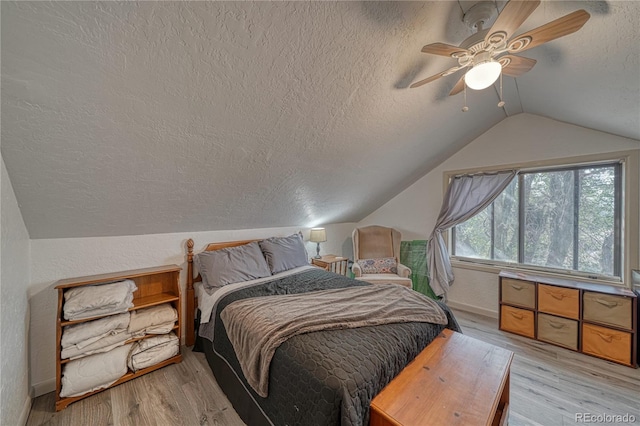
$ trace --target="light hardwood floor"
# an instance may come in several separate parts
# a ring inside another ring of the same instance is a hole
[[[640,424],[640,369],[633,369],[497,330],[497,320],[459,311],[456,314],[465,334],[513,351],[515,355],[511,371],[511,400],[509,424],[513,426],[524,425],[560,426],[582,424],[576,421],[576,413],[619,415],[629,414],[635,416],[635,424]],[[217,385],[203,355],[194,353],[184,347],[184,362],[170,366],[75,403],[59,413],[54,412],[54,393],[35,398],[27,425],[215,425],[234,426],[243,424]]]

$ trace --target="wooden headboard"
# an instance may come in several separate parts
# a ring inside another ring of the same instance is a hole
[[[201,282],[202,279],[199,273],[194,277],[193,262],[193,251],[194,243],[193,239],[188,239],[186,244],[187,248],[187,274],[186,309],[186,319],[185,342],[187,346],[191,346],[195,344],[195,310],[197,306],[197,302],[194,289],[194,283]],[[246,240],[226,242],[211,243],[206,246],[203,251],[213,251],[231,247],[235,247],[256,241],[260,241],[258,238],[251,240]]]

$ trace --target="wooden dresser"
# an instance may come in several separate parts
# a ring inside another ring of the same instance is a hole
[[[563,347],[632,367],[637,367],[637,345],[638,329],[637,297],[635,293],[627,289],[603,285],[524,274],[501,272],[499,287],[499,329]]]
[[[371,404],[370,426],[475,425],[502,425],[508,422],[510,367],[513,357],[513,352],[446,329],[428,346],[397,376],[374,398]]]

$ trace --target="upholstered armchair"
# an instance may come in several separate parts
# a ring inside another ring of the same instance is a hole
[[[354,229],[352,234],[354,255],[354,263],[352,267],[352,271],[357,279],[376,284],[393,283],[412,288],[412,282],[410,278],[411,269],[399,263],[401,236],[400,232],[394,229],[380,226],[368,226]]]

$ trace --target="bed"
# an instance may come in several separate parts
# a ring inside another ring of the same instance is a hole
[[[445,328],[460,332],[458,324],[447,306],[437,302],[443,313],[444,323],[413,322],[391,323],[351,328],[332,328],[298,334],[281,343],[274,352],[268,368],[268,395],[262,397],[246,378],[232,342],[221,316],[227,306],[252,301],[283,300],[275,296],[310,298],[320,293],[367,291],[376,287],[386,287],[355,280],[308,265],[298,266],[271,276],[223,286],[210,294],[202,287],[202,274],[194,274],[194,242],[190,239],[187,243],[187,299],[186,344],[200,346],[220,386],[243,421],[249,425],[367,425],[369,420],[369,405],[374,396],[433,340]],[[233,248],[255,243],[258,239],[209,244],[201,253]],[[198,317],[203,324],[198,327]]]

